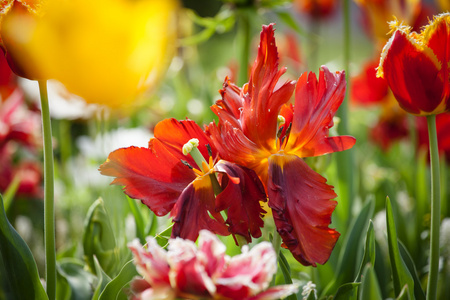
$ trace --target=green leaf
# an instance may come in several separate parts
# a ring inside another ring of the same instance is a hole
[[[125,264],[119,274],[107,284],[105,288],[101,294],[99,300],[113,300],[118,299],[119,296],[123,287],[131,281],[134,276],[138,275],[136,268],[132,260]]]
[[[405,285],[396,299],[397,300],[411,300],[410,296],[409,295],[409,290],[407,285]]]
[[[48,299],[40,280],[37,268],[36,263],[29,248],[25,242],[20,236],[9,222],[4,209],[2,196],[0,194],[0,259],[2,259],[7,276],[3,276],[6,280],[6,284],[9,288],[13,299],[22,299],[26,300],[31,299]]]
[[[306,36],[308,35],[305,31],[298,23],[289,12],[283,11],[276,11],[277,16],[288,26],[302,36]]]
[[[97,300],[99,299],[101,294],[105,288],[107,284],[111,281],[111,278],[104,272],[99,263],[96,257],[94,257],[94,259],[98,281],[97,286],[95,290],[93,295],[92,300]]]
[[[128,203],[130,207],[130,209],[134,217],[135,222],[136,226],[136,235],[139,239],[141,243],[141,244],[145,244],[145,226],[144,219],[140,210],[135,200],[127,196]]]
[[[387,233],[389,249],[389,254],[391,265],[392,274],[394,287],[395,295],[399,295],[402,289],[406,284],[408,287],[408,291],[410,299],[414,299],[414,281],[407,267],[400,254],[399,249],[393,214],[391,205],[389,197],[387,197],[386,202],[386,211]]]
[[[106,210],[102,199],[98,198],[91,206],[88,211],[84,226],[83,242],[84,258],[92,273],[95,273],[94,255],[96,256],[103,270],[110,275],[115,273],[118,266],[117,262],[119,261],[119,250],[116,246],[115,238],[110,221],[109,216]]]
[[[335,295],[332,300],[357,300],[358,292],[358,288],[360,284],[361,283],[352,282],[351,283],[347,283],[340,286]]]
[[[382,300],[382,295],[376,275],[372,264],[368,263],[365,267],[363,272],[360,293],[360,299],[369,300]]]
[[[358,251],[362,245],[362,241],[364,236],[364,228],[366,228],[370,218],[372,216],[374,209],[374,200],[368,200],[356,218],[349,227],[352,230],[346,235],[340,255],[335,279],[329,283],[327,287],[323,290],[322,295],[326,295],[329,293],[334,293],[338,286],[342,285],[344,283],[354,281],[357,265],[356,259],[358,256]]]
[[[416,268],[414,262],[406,248],[403,243],[399,241],[399,248],[401,256],[407,267],[414,281],[414,293],[416,300],[425,300],[426,298],[425,294],[422,288],[420,279],[419,279]]]
[[[283,275],[285,283],[288,284],[292,284],[293,282],[291,276],[291,271],[288,263],[282,251],[279,251],[279,265]],[[284,299],[291,300],[297,300],[297,298],[295,294],[292,294],[287,297]]]
[[[84,265],[76,259],[70,258],[66,258],[59,261],[57,266],[58,286],[61,281],[64,286],[64,290],[57,288],[57,295],[64,295],[64,299],[77,300],[92,299],[92,290],[91,286],[95,280],[95,277],[84,269]]]
[[[364,251],[364,255],[359,269],[358,274],[355,279],[354,282],[358,282],[360,279],[361,275],[363,271],[364,266],[368,261],[373,266],[375,265],[376,249],[375,242],[375,238],[372,219],[371,221],[370,219],[368,229],[366,235],[365,247]]]
[[[168,245],[169,240],[171,235],[173,224],[171,224],[171,225],[160,233],[155,236],[155,238],[159,246],[166,248]]]

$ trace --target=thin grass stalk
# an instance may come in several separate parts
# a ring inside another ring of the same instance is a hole
[[[54,167],[53,156],[52,137],[47,88],[47,81],[44,80],[38,81],[41,101],[41,110],[43,134],[44,175],[44,229],[45,251],[45,270],[46,290],[49,300],[54,300],[56,296],[56,258],[55,235],[55,220],[54,197]]]
[[[437,299],[437,291],[439,267],[439,250],[440,245],[439,241],[440,229],[440,173],[438,145],[436,126],[436,115],[427,116],[427,121],[429,138],[430,154],[431,180],[431,216],[430,249],[430,263],[426,299],[429,300],[433,300]]]

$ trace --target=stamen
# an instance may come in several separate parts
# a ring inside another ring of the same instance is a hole
[[[191,169],[193,169],[193,168],[187,161],[183,160],[181,160],[182,163]]]
[[[184,155],[188,155],[194,148],[194,147],[198,147],[199,143],[199,140],[194,138],[192,139],[191,139],[182,147],[182,151]]]
[[[183,145],[182,150],[183,154],[186,155],[190,154],[202,172],[206,172],[209,170],[203,168],[203,161],[207,165],[208,165],[205,159],[198,149],[199,141],[198,139],[192,138],[194,139],[190,139],[187,143]]]
[[[212,150],[210,145],[208,144],[205,145],[208,151],[209,156],[212,157]]]

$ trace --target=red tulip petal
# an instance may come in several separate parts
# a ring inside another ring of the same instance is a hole
[[[166,214],[171,210],[184,188],[196,178],[194,172],[187,167],[160,142],[153,138],[152,149],[135,147],[122,148],[110,153],[106,162],[100,166],[99,170],[103,175],[116,177],[111,184],[120,185],[124,186],[124,192],[132,198],[139,199],[153,211],[156,215],[161,216]]]
[[[263,185],[254,171],[223,160],[216,163],[215,170],[222,173],[222,180],[223,192],[218,195],[216,199],[216,210],[220,211],[228,209],[227,214],[228,217],[226,222],[229,226],[229,231],[233,234],[238,234],[245,237],[248,242],[251,243],[251,237],[257,238],[261,236],[261,229],[264,225],[262,217],[265,213],[261,206],[260,201],[266,201],[266,196]],[[237,179],[238,183],[233,183],[233,178]]]
[[[213,152],[213,158],[216,154],[216,151],[212,142],[199,125],[197,125],[193,120],[185,120],[179,121],[173,118],[169,119],[166,119],[160,122],[155,126],[154,133],[154,137],[163,143],[167,148],[171,152],[180,159],[186,160],[191,163],[193,167],[196,167],[195,162],[188,156],[184,156],[182,153],[182,147],[191,139],[195,138],[199,140],[199,144],[198,149],[206,159],[208,161],[209,154],[206,145],[208,144]],[[149,148],[152,148],[151,144],[149,144]]]
[[[215,196],[209,175],[205,175],[198,178],[183,191],[171,212],[174,224],[172,231],[172,237],[180,237],[184,239],[188,239],[194,241],[196,240],[201,229],[206,229],[220,235],[224,236],[229,235],[228,229],[220,213],[215,210]]]
[[[223,88],[220,92],[222,96],[222,100],[218,100],[215,104],[211,106],[211,110],[218,116],[221,123],[230,122],[235,128],[241,128],[240,118],[243,105],[243,99],[241,96],[241,89],[235,85],[226,77]]]
[[[314,171],[300,158],[294,155],[272,155],[269,159],[269,176],[268,185],[269,205],[272,209],[277,231],[281,236],[284,243],[298,261],[305,265],[324,264],[328,259],[340,234],[334,229],[328,227],[331,222],[331,215],[338,202],[329,201],[336,197],[332,186],[326,184],[326,179]]]
[[[319,81],[313,72],[305,73],[299,78],[295,93],[294,117],[289,138],[286,145],[286,151],[293,153],[301,157],[318,156],[334,152],[346,150],[350,148],[354,145],[356,140],[352,137],[348,136],[328,137],[329,128],[333,127],[333,117],[343,100],[345,92],[345,76],[344,72],[331,73],[324,65],[320,68]]]
[[[433,52],[436,56],[442,67],[442,79],[445,84],[444,85],[445,92],[444,93],[446,98],[449,103],[448,98],[450,94],[450,81],[449,77],[450,67],[449,65],[450,61],[450,14],[442,14],[435,17],[432,23],[425,27],[423,34],[424,38],[424,42]],[[450,103],[447,104],[447,108],[450,108]]]
[[[267,161],[265,158],[272,154],[266,149],[260,148],[252,141],[240,130],[232,126],[229,122],[222,123],[220,128],[212,122],[208,128],[208,131],[221,156],[221,158],[252,169],[256,172],[264,183],[267,172]]]
[[[359,104],[376,104],[381,102],[388,94],[389,89],[387,83],[385,79],[376,77],[377,70],[376,69],[378,66],[378,61],[370,61],[364,65],[362,72],[357,76],[352,79],[351,88],[351,99]]]
[[[281,87],[277,87],[278,81],[281,75],[285,73],[285,69],[278,70],[278,54],[274,36],[274,32],[273,25],[263,26],[260,38],[260,42],[257,57],[253,65],[249,82],[243,89],[244,99],[244,105],[242,113],[242,127],[245,135],[262,148],[271,149],[275,147],[275,142],[277,127],[277,120],[280,107],[285,103],[289,101],[295,86],[295,81],[287,81]]]
[[[442,112],[445,108],[442,103],[445,95],[444,84],[444,77],[441,65],[436,56],[429,48],[418,44],[404,32],[397,30],[391,38],[383,51],[382,57],[380,61],[379,73],[382,73],[392,91],[400,105],[403,109],[410,113],[418,115],[423,115]]]

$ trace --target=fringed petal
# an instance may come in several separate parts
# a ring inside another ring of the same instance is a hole
[[[289,153],[294,153],[300,157],[320,156],[329,153],[346,150],[352,147],[356,141],[353,137],[347,136],[329,137],[329,130],[333,125],[333,118],[344,98],[346,84],[344,72],[331,73],[326,66],[320,68],[319,80],[313,72],[303,74],[298,81],[295,93],[294,115],[290,135],[285,148]]]
[[[332,186],[326,184],[326,179],[311,169],[302,159],[292,155],[272,155],[269,159],[269,176],[268,185],[269,207],[271,207],[277,230],[286,246],[297,260],[305,265],[311,265],[324,264],[328,259],[340,234],[334,229],[330,229],[331,215],[337,203],[330,200],[336,197]]]
[[[227,210],[227,218],[226,222],[229,226],[229,231],[233,234],[238,234],[246,238],[247,242],[251,242],[252,237],[257,238],[261,236],[261,229],[264,225],[262,218],[265,212],[261,206],[260,201],[267,201],[263,185],[254,171],[223,160],[217,163],[215,167],[215,171],[223,173],[221,181],[223,189],[223,192],[218,195],[216,199],[216,210],[220,211]]]
[[[185,187],[196,178],[195,174],[176,157],[173,153],[168,151],[162,143],[153,138],[152,149],[136,147],[121,148],[111,153],[108,157],[107,161],[100,166],[99,170],[102,175],[116,177],[111,184],[124,186],[124,192],[132,198],[139,199],[153,211],[156,215],[161,216],[167,214],[172,208]]]
[[[215,198],[209,174],[198,178],[183,191],[171,212],[174,224],[172,231],[172,237],[180,237],[184,239],[188,239],[194,241],[196,240],[201,229],[206,229],[223,236],[229,235],[228,229],[223,218],[219,212],[216,212],[215,205]]]

